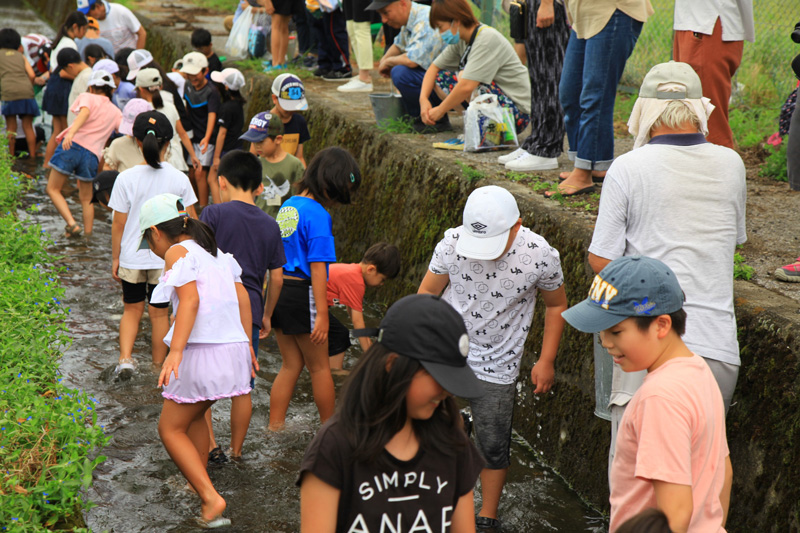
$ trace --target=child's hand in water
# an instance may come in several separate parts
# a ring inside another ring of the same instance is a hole
[[[158,387],[169,385],[170,376],[173,372],[176,380],[178,377],[178,370],[180,363],[182,360],[182,351],[170,351],[162,366],[158,382]]]
[[[534,393],[536,394],[549,392],[553,384],[555,373],[553,364],[546,361],[537,361],[531,371],[531,377],[532,383],[535,387]]]

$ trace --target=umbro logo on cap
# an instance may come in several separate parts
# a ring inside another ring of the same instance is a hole
[[[487,227],[488,226],[484,224],[479,222],[475,222],[471,224],[470,224],[473,229],[476,233],[485,233],[485,231],[484,231]]]

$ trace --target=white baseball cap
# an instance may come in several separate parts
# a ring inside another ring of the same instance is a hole
[[[183,58],[183,65],[179,71],[190,75],[195,75],[201,72],[204,68],[208,68],[208,60],[204,54],[197,52],[189,52]]]
[[[456,247],[456,252],[466,257],[481,260],[493,260],[498,258],[504,250],[507,244],[510,231],[520,218],[519,210],[514,196],[507,190],[498,186],[486,186],[474,190],[468,198],[463,213],[463,224]]]
[[[108,72],[103,70],[96,70],[92,72],[88,84],[89,87],[95,86],[96,87],[103,86],[107,86],[112,88],[116,88],[116,85],[113,79],[113,75]]]
[[[130,53],[127,59],[127,63],[129,68],[129,72],[127,76],[127,80],[134,80],[139,70],[153,61],[153,56],[148,50],[138,49]]]
[[[142,88],[148,88],[163,86],[163,81],[159,71],[154,68],[143,68],[136,74],[135,87]]]
[[[119,68],[118,64],[114,61],[110,59],[101,59],[94,64],[92,68],[93,71],[101,70],[109,73],[114,74],[119,72]]]
[[[212,81],[223,84],[230,90],[240,90],[245,84],[245,79],[242,73],[238,70],[234,68],[226,68],[221,71],[217,71],[211,72],[210,77]]]

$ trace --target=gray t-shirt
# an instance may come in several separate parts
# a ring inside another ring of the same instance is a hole
[[[686,331],[683,340],[692,351],[706,358],[736,365],[740,364],[733,300],[733,258],[736,245],[746,241],[745,220],[746,197],[745,168],[740,156],[730,149],[709,143],[699,134],[657,136],[646,145],[618,157],[609,169],[603,185],[598,216],[589,252],[611,260],[621,256],[644,255],[658,259],[670,266],[677,275],[686,296],[684,307],[687,313]],[[612,387],[611,403],[623,405],[636,389],[615,383]],[[621,396],[625,397],[621,403],[614,401]]]
[[[521,62],[509,41],[501,33],[489,26],[481,25],[467,59],[461,78],[489,85],[494,81],[498,86],[514,103],[521,112],[529,114],[531,110],[531,90],[529,74],[526,68]],[[456,72],[467,46],[466,42],[460,39],[457,44],[447,46],[441,54],[433,61],[438,68]]]

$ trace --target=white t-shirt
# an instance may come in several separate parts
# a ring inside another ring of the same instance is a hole
[[[138,37],[137,33],[141,26],[140,23],[131,10],[121,4],[105,2],[107,13],[105,20],[98,20],[101,37],[108,39],[112,43],[115,53],[124,48],[137,48]]]
[[[215,258],[193,240],[189,239],[173,245],[185,248],[189,252],[174,263],[171,269],[162,275],[151,299],[152,303],[163,303],[171,301],[173,305],[173,311],[177,315],[180,302],[175,289],[193,281],[195,282],[199,298],[199,304],[188,343],[204,343],[217,344],[243,342],[250,342],[249,334],[244,331],[240,317],[238,298],[235,283],[241,283],[242,269],[232,255],[218,250]],[[164,339],[165,343],[170,347],[175,327],[174,321]]]
[[[753,5],[753,0],[676,0],[674,12],[674,31],[691,31],[711,35],[717,20],[721,19],[722,41],[746,41],[754,42],[755,36]]]
[[[175,83],[179,95],[182,99],[184,95],[184,89],[186,80],[180,73],[174,72],[169,72],[165,75]],[[162,94],[163,97],[163,91]]]
[[[51,65],[50,70],[51,72],[55,71],[58,66],[57,57],[58,53],[63,49],[67,48],[71,48],[77,51],[78,47],[75,41],[71,38],[67,36],[63,36],[59,41],[55,49],[51,52],[50,57],[50,63]]]
[[[177,132],[176,124],[180,119],[178,112],[173,103],[173,98],[171,94],[162,90],[160,92],[164,104],[162,108],[157,110],[166,116],[173,128],[173,136],[170,142],[170,147],[167,153],[167,161],[178,170],[186,172],[189,168],[183,156],[180,138]]]
[[[504,257],[496,260],[477,260],[458,255],[455,250],[462,227],[448,229],[443,239],[437,245],[428,268],[433,274],[449,274],[450,283],[443,293],[443,299],[456,309],[464,319],[470,339],[469,364],[479,379],[498,384],[513,384],[519,373],[518,365],[533,316],[537,288],[546,291],[556,290],[564,283],[558,251],[550,246],[544,238],[525,227],[521,227],[513,245]]]
[[[187,176],[167,163],[162,161],[162,169],[157,169],[145,164],[132,167],[119,174],[112,190],[108,206],[115,211],[128,214],[121,241],[120,267],[138,270],[161,269],[164,265],[164,261],[149,250],[138,250],[140,239],[139,215],[142,205],[149,199],[162,193],[171,193],[182,197],[187,207],[196,203],[197,199]]]
[[[67,117],[68,126],[72,124],[76,118],[76,114],[72,112],[72,106],[77,98],[88,90],[88,85],[92,72],[91,68],[87,67],[78,74],[73,81],[68,98],[69,106]]]
[[[736,245],[746,242],[745,220],[746,198],[745,167],[739,155],[733,150],[706,142],[701,134],[657,136],[644,146],[618,157],[609,169],[603,185],[598,216],[589,252],[610,260],[623,256],[644,255],[663,261],[676,273],[686,296],[684,307],[687,313],[686,332],[682,339],[690,349],[706,358],[736,365],[740,364],[733,300],[733,258]],[[611,404],[625,405],[641,382],[641,377],[629,373],[615,372],[616,383],[612,385]],[[629,387],[620,381],[632,382]]]

